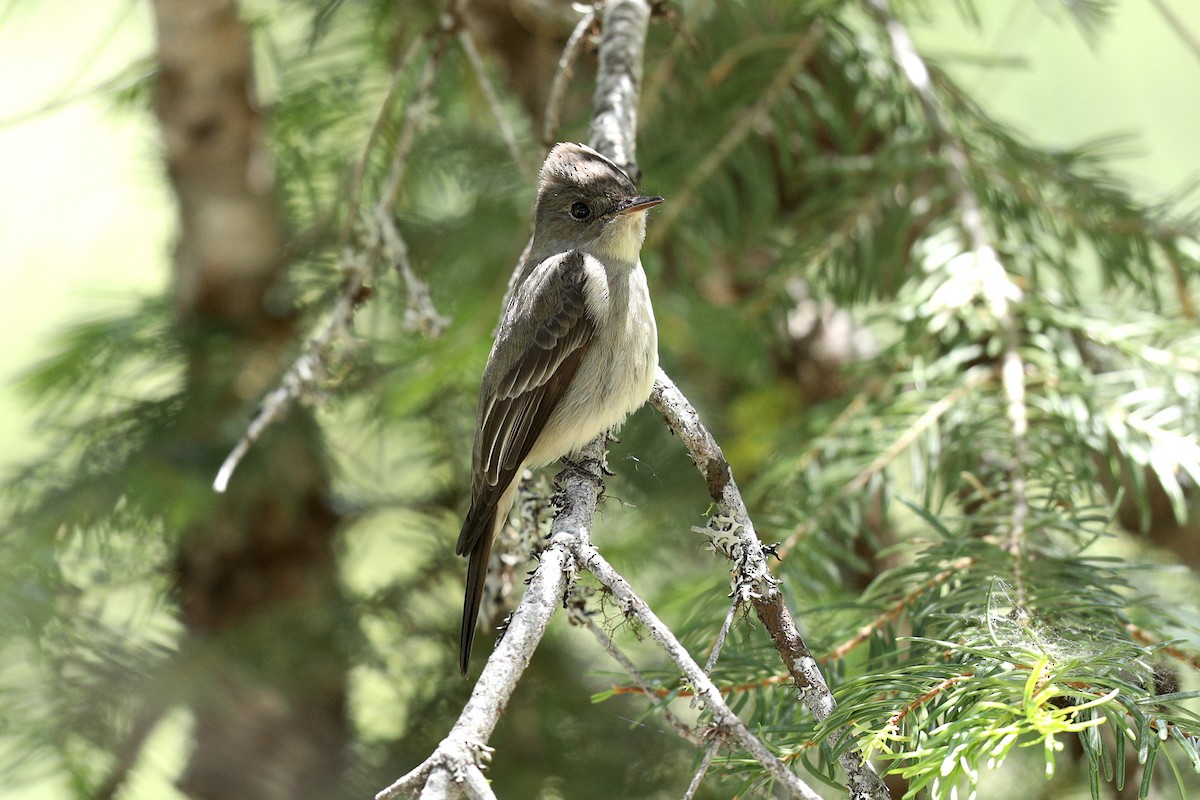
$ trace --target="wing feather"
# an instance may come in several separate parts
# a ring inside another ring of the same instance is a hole
[[[530,274],[507,312],[501,329],[515,330],[528,329],[528,320],[541,320],[524,344],[501,337],[489,361],[481,390],[479,418],[473,457],[472,504],[456,548],[459,555],[471,551],[482,536],[492,536],[491,526],[471,523],[491,517],[500,499],[513,480],[562,399],[594,337],[596,325],[588,310],[584,291],[586,276],[583,253],[570,251],[546,261]]]

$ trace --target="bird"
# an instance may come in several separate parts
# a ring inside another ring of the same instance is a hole
[[[472,453],[470,505],[456,545],[456,554],[469,558],[460,639],[460,672],[467,675],[493,541],[511,510],[523,471],[572,455],[598,435],[618,425],[649,398],[658,364],[657,328],[640,253],[645,236],[647,211],[664,201],[662,197],[641,195],[629,175],[604,155],[583,144],[559,143],[550,150],[540,170],[534,213],[534,234],[500,323],[481,380]]]

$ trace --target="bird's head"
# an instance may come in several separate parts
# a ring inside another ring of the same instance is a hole
[[[641,195],[626,173],[610,160],[591,148],[581,144],[560,143],[551,150],[540,172],[535,222],[535,241],[542,242],[556,250],[579,249],[599,257],[606,262],[614,261],[630,265],[637,263],[645,232],[645,212],[663,201],[662,197]]]

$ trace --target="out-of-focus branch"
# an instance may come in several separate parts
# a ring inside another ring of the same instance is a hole
[[[548,149],[554,145],[562,111],[562,107],[568,83],[573,73],[573,66],[584,38],[596,23],[597,17],[595,8],[588,10],[575,26],[561,54],[552,83],[544,117],[542,136],[542,143]]]
[[[1191,31],[1180,16],[1163,0],[1150,0],[1152,4],[1164,19],[1168,27],[1192,53],[1200,62],[1200,37]]]
[[[502,137],[513,161],[526,183],[533,185],[536,179],[521,151],[517,143],[515,134],[504,112],[485,65],[468,27],[460,25],[457,36],[461,47],[466,55],[498,127]]]
[[[1003,342],[1000,372],[1011,436],[1011,449],[1008,471],[1008,492],[1012,504],[1005,547],[1013,557],[1015,586],[1018,605],[1025,606],[1022,549],[1024,545],[1026,520],[1030,510],[1025,477],[1028,419],[1025,389],[1025,364],[1020,352],[1022,334],[1015,309],[1023,300],[1023,292],[1006,271],[988,234],[979,198],[971,184],[967,152],[955,135],[934,85],[929,68],[919,53],[907,29],[892,12],[888,0],[867,0],[866,6],[889,38],[896,63],[915,93],[927,121],[935,136],[947,165],[946,173],[956,195],[960,221],[970,249],[959,269],[930,300],[931,307],[941,306],[951,313],[978,298],[986,305],[995,320]]]
[[[335,341],[348,335],[357,309],[367,295],[366,287],[371,278],[373,266],[382,254],[389,256],[408,291],[410,324],[434,335],[445,326],[446,320],[434,308],[426,286],[415,274],[408,260],[408,250],[394,222],[394,211],[409,152],[418,128],[429,115],[428,101],[438,63],[445,48],[444,35],[435,39],[405,110],[385,188],[375,208],[366,253],[348,254],[343,261],[345,275],[342,288],[324,322],[280,380],[279,385],[264,397],[256,414],[221,466],[213,482],[213,490],[224,493],[233,473],[250,448],[271,424],[283,417],[291,403],[308,392],[324,373],[327,354]],[[406,51],[394,71],[392,84],[351,178],[351,195],[348,216],[343,226],[342,240],[348,239],[360,206],[360,195],[365,166],[387,114],[391,111],[400,77],[410,64],[422,40],[418,39]]]
[[[691,196],[697,193],[729,155],[761,122],[811,57],[820,38],[823,27],[820,22],[814,22],[809,29],[797,42],[792,52],[757,100],[738,115],[737,120],[698,165],[688,171],[688,178],[665,206],[648,238],[651,248],[664,237],[682,214],[691,207]]]

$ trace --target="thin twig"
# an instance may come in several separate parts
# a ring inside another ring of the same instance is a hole
[[[905,595],[863,627],[852,637],[826,654],[822,655],[821,660],[825,662],[842,659],[851,651],[863,643],[884,624],[896,618],[913,600],[969,568],[976,562],[970,557],[963,557],[952,562],[950,566],[935,575]]]
[[[778,558],[784,561],[794,548],[837,503],[858,493],[881,471],[905,451],[922,433],[930,428],[965,396],[992,379],[992,372],[979,369],[968,374],[963,384],[955,388],[929,407],[922,415],[909,426],[861,472],[848,482],[834,495],[830,497],[789,535],[787,539],[777,548]]]
[[[722,743],[719,739],[710,744],[687,789],[681,800],[692,800]]]
[[[1175,33],[1196,58],[1200,61],[1200,38],[1190,31],[1184,22],[1164,0],[1151,0],[1151,2],[1163,17],[1167,23],[1168,28]]]
[[[569,81],[573,74],[573,65],[585,36],[593,27],[597,19],[596,9],[594,5],[583,16],[575,26],[559,58],[555,74],[551,86],[544,116],[542,135],[542,143],[548,149],[555,144],[564,100]]]
[[[389,211],[394,210],[408,164],[408,156],[420,126],[430,118],[429,107],[432,103],[431,93],[439,64],[446,48],[445,37],[438,37],[429,53],[405,110],[405,116],[395,143],[387,181],[376,206]]]
[[[606,652],[624,669],[644,695],[650,698],[652,703],[658,708],[665,721],[672,726],[680,737],[695,745],[703,743],[691,727],[678,717],[663,700],[671,692],[659,693],[625,653],[619,649],[610,637],[589,613],[576,605],[571,605],[569,613],[574,620],[586,626]]]
[[[479,83],[480,88],[490,109],[512,159],[527,184],[533,185],[536,180],[517,143],[515,134],[502,108],[497,94],[487,73],[486,67],[467,26],[461,25],[456,36]]]
[[[365,143],[353,169],[347,193],[348,205],[339,235],[339,249],[345,249],[348,245],[359,212],[363,184],[371,153],[383,130],[392,110],[402,84],[401,79],[428,36],[414,36],[397,61],[391,75],[388,91],[382,101]]]
[[[925,703],[936,697],[949,688],[966,679],[974,677],[974,671],[967,671],[947,678],[931,689],[913,700],[887,720],[888,727],[896,727],[908,715]]]
[[[219,493],[225,492],[234,471],[251,446],[255,443],[268,426],[282,417],[288,404],[302,393],[305,387],[313,382],[316,372],[320,368],[321,360],[319,355],[333,338],[335,332],[348,322],[358,298],[358,294],[343,293],[338,297],[326,323],[304,352],[293,363],[281,380],[281,384],[264,398],[257,413],[218,471],[213,483],[213,489]]]
[[[742,605],[743,599],[740,593],[736,593],[730,606],[704,668],[705,675],[711,675],[715,667],[720,654],[723,648],[737,612]]]
[[[1156,648],[1154,652],[1161,652],[1185,664],[1200,672],[1200,656],[1186,652],[1175,646],[1161,646],[1162,638],[1154,636],[1139,626],[1132,623],[1126,623],[1124,627],[1134,640],[1142,644]]]
[[[412,147],[419,129],[431,118],[432,90],[438,66],[446,48],[447,41],[444,34],[436,39],[412,93],[401,128],[395,144],[386,185],[373,211],[375,225],[368,228],[369,254],[362,267],[367,270],[381,254],[385,254],[396,270],[401,282],[406,288],[407,299],[404,323],[407,330],[418,330],[430,336],[438,336],[450,321],[439,313],[433,303],[427,284],[416,275],[408,256],[408,247],[395,221],[395,207],[406,172]],[[442,33],[449,30],[450,20],[442,20]]]
[[[703,699],[716,724],[739,742],[749,755],[761,764],[766,771],[794,796],[811,800],[819,800],[819,796],[793,773],[754,735],[728,706],[716,686],[669,629],[628,583],[603,557],[596,548],[586,541],[578,540],[573,551],[578,568],[591,572],[601,584],[607,588],[624,611],[635,618],[652,638],[680,668],[685,679],[692,684],[698,696]]]
[[[1168,263],[1180,305],[1180,310],[1184,317],[1193,320],[1197,319],[1197,309],[1191,295],[1186,275],[1177,250],[1174,246],[1161,245],[1161,248]]]

